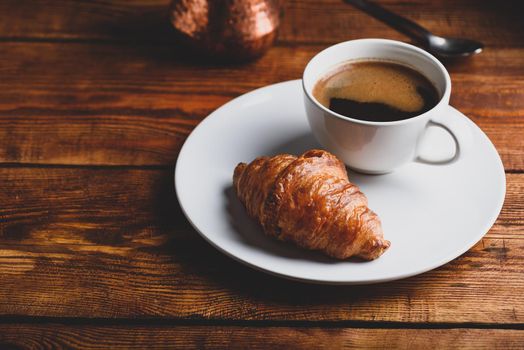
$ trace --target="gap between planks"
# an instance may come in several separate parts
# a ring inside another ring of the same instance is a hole
[[[89,38],[78,38],[74,37],[68,38],[62,38],[58,37],[54,38],[38,37],[0,37],[0,43],[26,43],[30,44],[49,43],[61,43],[82,44],[117,45],[125,46],[130,45],[153,46],[165,46],[172,47],[175,40],[174,34],[169,40],[161,41],[137,39],[136,40],[130,39]],[[273,45],[273,47],[285,47],[302,46],[306,47],[311,46],[330,46],[339,42],[335,42],[331,43],[323,41],[304,41],[282,40],[278,39]],[[497,46],[497,48],[503,48],[512,49],[522,47],[518,44],[506,45]],[[405,41],[409,41],[408,37]]]
[[[163,46],[172,47],[175,40],[176,40],[174,35],[168,39],[170,40],[161,41],[157,41],[149,39],[145,40],[140,38],[134,39],[120,39],[98,38],[57,37],[53,38],[41,37],[0,37],[0,43],[25,43],[29,44],[50,43],[92,44],[101,45],[117,45],[126,46],[130,45],[151,46]],[[326,47],[334,45],[342,41],[336,41],[330,42],[318,40],[316,41],[307,41],[282,39],[278,39],[273,45],[273,47],[292,47],[297,46],[310,47]],[[499,49],[524,49],[524,45],[518,43],[504,44],[494,46],[490,44],[490,48]],[[407,37],[402,41],[418,46],[419,44],[413,42]]]
[[[294,320],[274,320],[212,319],[190,318],[91,318],[28,316],[0,316],[0,324],[53,324],[76,325],[115,326],[117,325],[150,326],[226,326],[255,327],[259,328],[266,327],[322,328],[356,328],[379,329],[501,329],[524,330],[524,323],[507,324],[466,322],[457,323],[441,322],[430,322],[426,323],[420,322],[370,321],[353,321],[349,320],[333,321],[320,320],[316,321]]]
[[[0,169],[7,168],[24,168],[63,169],[81,169],[104,170],[149,170],[153,171],[162,170],[174,170],[176,162],[175,159],[171,165],[134,165],[100,164],[72,164],[38,163],[28,163],[6,162],[4,163],[0,162]],[[524,170],[514,169],[505,169],[505,174],[524,174]]]
[[[28,163],[6,162],[4,163],[0,162],[0,169],[7,168],[23,168],[54,169],[81,169],[104,170],[149,170],[153,171],[162,170],[173,170],[176,160],[174,160],[172,165],[131,165],[109,164],[78,164],[32,163]]]

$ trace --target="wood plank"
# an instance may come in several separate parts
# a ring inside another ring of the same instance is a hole
[[[64,164],[135,165],[172,165],[186,137],[199,121],[214,109],[236,96],[262,86],[299,77],[307,61],[323,47],[317,46],[275,47],[262,59],[254,63],[237,66],[224,66],[195,62],[174,49],[162,46],[120,46],[110,45],[41,43],[37,44],[5,43],[0,46],[0,157],[0,162]],[[524,67],[521,63],[524,49],[489,50],[469,61],[448,62],[453,82],[452,104],[469,116],[486,131],[499,151],[508,170],[524,171],[524,140],[521,136],[524,128]]]
[[[86,2],[82,1],[50,1],[8,0],[0,2],[0,37],[12,39],[37,38],[44,39],[101,40],[137,42],[135,41],[172,43],[172,32],[167,19],[167,0],[109,1]],[[441,0],[428,2],[423,0],[404,1],[392,0],[377,1],[392,11],[403,15],[444,36],[463,36],[483,41],[489,47],[514,46],[522,46],[524,42],[524,25],[520,15],[524,7],[521,1],[517,0],[499,2],[493,1],[455,0]],[[325,0],[321,2],[313,0],[290,0],[285,2],[283,19],[280,31],[280,41],[292,43],[309,43],[313,42],[329,44],[355,38],[370,37],[381,37],[407,41],[407,38],[353,7],[338,0]]]
[[[433,349],[437,348],[454,349],[520,349],[524,341],[524,330],[486,329],[386,329],[340,328],[331,329],[315,327],[311,328],[218,326],[107,326],[47,324],[0,324],[0,346],[4,349],[33,349],[42,347],[56,349],[80,348],[85,349],[128,349],[132,348],[163,349],[167,348],[212,349],[339,349],[343,348],[354,349],[398,349]]]
[[[391,283],[368,286],[322,286],[303,284],[272,277],[243,266],[215,250],[191,228],[178,207],[172,185],[172,170],[87,169],[83,168],[0,168],[3,184],[0,188],[0,272],[0,316],[16,315],[20,316],[193,319],[335,321],[385,321],[427,323],[441,322],[448,323],[524,324],[524,198],[524,174],[508,174],[506,204],[500,217],[487,236],[466,254],[441,268],[419,276]]]

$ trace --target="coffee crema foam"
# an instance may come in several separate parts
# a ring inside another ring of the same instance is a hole
[[[338,67],[317,82],[313,90],[314,97],[324,106],[336,112],[352,118],[373,121],[390,121],[406,119],[421,114],[434,107],[439,102],[439,96],[435,87],[425,76],[411,68],[398,63],[376,60],[360,60],[358,61],[350,61]]]

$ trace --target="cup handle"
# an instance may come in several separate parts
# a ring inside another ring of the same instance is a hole
[[[454,163],[462,157],[466,147],[465,148],[466,143],[462,134],[459,129],[457,131],[458,126],[454,122],[453,114],[461,114],[461,113],[449,105],[449,111],[446,113],[444,113],[436,119],[434,118],[429,121],[426,126],[426,129],[432,126],[435,126],[445,130],[449,134],[453,140],[455,144],[455,152],[453,156],[448,158],[436,160],[427,159],[420,155],[417,155],[415,161],[426,164],[437,165],[444,165]]]

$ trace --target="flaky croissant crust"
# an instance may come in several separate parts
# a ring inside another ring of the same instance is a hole
[[[357,186],[349,181],[344,164],[331,153],[321,150],[311,150],[298,157],[291,155],[283,154],[272,157],[260,157],[248,164],[240,163],[234,170],[233,183],[238,196],[250,216],[258,220],[266,234],[284,241],[289,241],[308,249],[321,251],[332,257],[343,259],[355,256],[368,260],[376,259],[390,246],[390,242],[384,239],[379,217],[367,207],[367,199]]]

